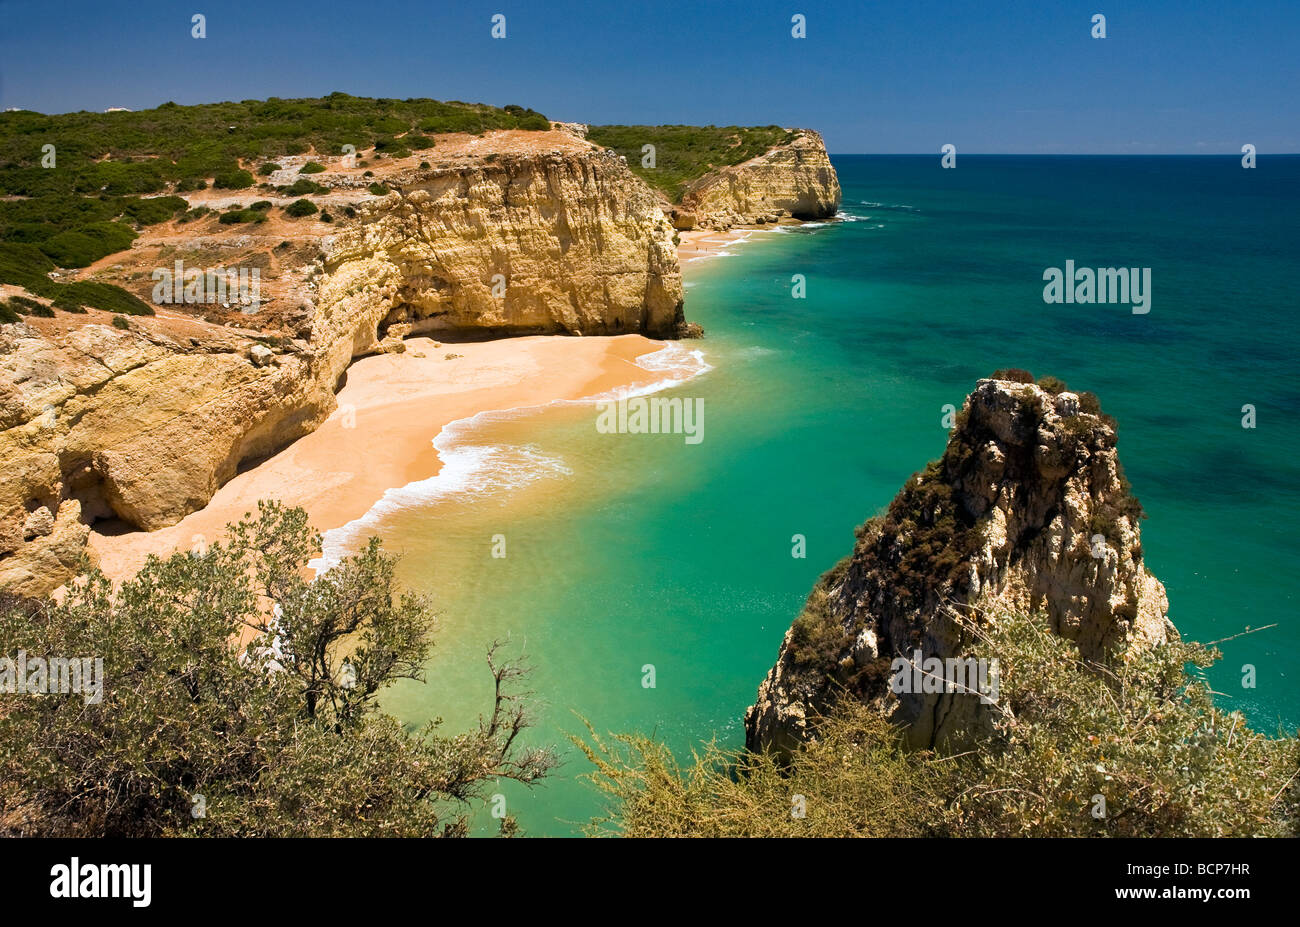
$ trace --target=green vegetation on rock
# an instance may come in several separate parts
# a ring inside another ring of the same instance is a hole
[[[418,99],[371,99],[335,93],[323,98],[250,100],[191,106],[168,103],[154,109],[134,112],[44,114],[23,110],[0,113],[0,196],[17,197],[0,201],[0,244],[31,244],[57,267],[83,267],[131,245],[135,228],[166,220],[186,207],[178,197],[150,195],[205,189],[209,178],[217,189],[247,189],[255,183],[254,175],[242,165],[256,165],[263,176],[278,168],[272,158],[315,151],[325,155],[340,153],[346,143],[360,150],[380,142],[394,157],[411,146],[430,147],[426,133],[481,132],[497,129],[549,130],[549,120],[530,109]],[[0,283],[23,284],[37,265],[18,268],[17,276],[2,274],[18,255],[0,256]],[[325,188],[303,179],[288,189],[291,196],[322,192]]]
[[[139,298],[120,287],[94,281],[84,281],[61,283],[51,279],[47,274],[55,269],[55,263],[35,245],[0,243],[0,281],[21,286],[35,295],[54,300],[57,305],[97,308],[106,311],[137,315],[154,315],[154,309]]]
[[[684,126],[680,125],[649,126],[606,125],[590,127],[586,138],[594,143],[613,150],[627,159],[628,167],[653,187],[663,192],[674,202],[679,202],[687,184],[712,170],[740,163],[764,153],[772,147],[789,142],[797,134],[777,126],[751,127]],[[655,168],[642,167],[643,148],[647,143],[655,147]]]

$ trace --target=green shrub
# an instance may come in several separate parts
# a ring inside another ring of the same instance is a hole
[[[99,698],[0,696],[0,836],[125,837],[172,836],[461,836],[468,833],[470,804],[481,805],[502,779],[535,785],[556,765],[552,749],[521,746],[530,718],[518,686],[523,669],[490,648],[488,686],[498,694],[480,723],[461,735],[445,734],[434,725],[411,731],[380,709],[379,695],[399,680],[411,686],[424,680],[432,613],[428,601],[397,588],[394,561],[375,540],[315,580],[304,578],[320,540],[300,510],[260,502],[258,509],[200,555],[183,552],[153,558],[117,588],[95,569],[57,601],[30,602],[0,596],[0,651],[101,656]],[[300,658],[274,662],[270,639]],[[274,626],[265,605],[267,593],[279,604]],[[196,793],[205,797],[206,815],[192,815]],[[231,645],[251,630],[257,635],[246,648]],[[516,831],[508,818],[501,830]]]
[[[49,306],[39,305],[39,306],[30,310],[30,314],[33,316],[45,318],[55,318],[55,312]]]
[[[319,216],[320,221],[327,222],[332,222],[333,219],[329,212],[322,210]]]
[[[191,192],[206,189],[207,185],[206,180],[199,178],[184,178],[177,182],[175,190],[178,192]]]
[[[1074,643],[1052,632],[1049,620],[1002,612],[980,629],[973,656],[999,661],[999,690],[988,727],[971,727],[972,740],[954,754],[903,750],[898,733],[877,709],[846,698],[813,722],[817,736],[780,764],[775,755],[745,754],[706,744],[691,764],[682,766],[662,744],[637,735],[619,735],[608,745],[589,726],[587,741],[576,741],[595,768],[587,777],[613,801],[609,816],[593,822],[592,832],[647,836],[1251,837],[1296,836],[1300,827],[1300,745],[1294,737],[1270,738],[1251,730],[1240,713],[1217,707],[1202,671],[1219,655],[1199,645],[1177,640],[1098,664],[1082,660]],[[805,796],[805,817],[791,815],[791,795]],[[1105,798],[1105,816],[1093,817],[1097,794]]]
[[[99,222],[60,232],[41,243],[40,248],[57,266],[71,268],[85,267],[107,255],[127,248],[136,237],[136,233],[118,222]]]
[[[211,208],[204,206],[200,206],[189,210],[181,216],[179,221],[184,222],[194,221],[207,215],[212,212]]]
[[[257,201],[251,204],[250,209],[255,210],[262,210],[260,211],[269,210],[274,204],[268,200],[260,200],[262,201]]]
[[[1089,417],[1082,415],[1069,416],[1063,420],[1063,428],[1067,433],[1084,442],[1090,442],[1096,432],[1096,427]]]
[[[1055,395],[1068,391],[1068,387],[1066,383],[1058,378],[1050,375],[1045,375],[1037,380],[1037,384],[1040,388],[1049,393]]]
[[[0,302],[0,324],[9,324],[21,321],[21,315],[8,301]]]
[[[260,165],[257,173],[261,176],[267,176],[274,172],[282,169],[280,164],[272,162],[267,162]]]
[[[388,187],[381,183],[376,182],[369,185],[368,189],[371,194],[378,196],[385,196],[390,192]]]
[[[130,325],[125,316],[119,315],[115,315],[112,319],[112,325],[116,328],[124,330],[130,330]]]
[[[143,227],[168,220],[189,206],[182,197],[167,196],[125,201],[123,208],[124,214],[134,219]]]
[[[327,192],[328,188],[304,178],[296,181],[291,185],[279,188],[279,192],[289,196],[302,196],[310,194],[317,194]]]
[[[349,205],[343,208],[344,215],[348,218],[353,218],[357,217],[358,213],[356,209]]]
[[[44,308],[43,304],[37,301],[21,295],[15,295],[10,298],[9,302],[12,308],[20,314],[28,314]]]
[[[311,174],[324,172],[326,170],[325,166],[317,162],[309,161],[302,166],[299,170],[299,174]]]
[[[54,308],[76,314],[85,314],[87,310],[75,291],[65,287],[59,293],[53,300],[51,304]]]
[[[420,169],[429,169],[431,164],[427,161],[421,161],[419,165]]]
[[[908,837],[937,835],[948,781],[941,766],[926,763],[904,750],[897,734],[879,714],[861,705],[848,704],[819,727],[819,740],[798,753],[794,766],[783,764],[775,754],[752,755],[721,748],[715,740],[697,749],[693,761],[683,765],[663,744],[642,735],[617,734],[607,743],[589,724],[587,740],[574,740],[594,769],[582,777],[606,796],[611,806],[607,815],[592,821],[587,831],[593,836],[660,837]],[[793,816],[795,794],[805,797],[802,817]]]
[[[1004,368],[996,371],[992,374],[991,379],[1030,384],[1035,382],[1034,376],[1028,371],[1018,368]]]
[[[155,315],[154,308],[133,294],[120,287],[96,281],[80,281],[61,285],[55,298],[55,304],[62,308],[74,305],[80,308],[94,308],[103,311],[132,315]]]
[[[238,169],[220,173],[214,177],[213,184],[214,189],[245,189],[252,186],[255,180],[252,174],[246,170]]]
[[[318,208],[315,204],[305,199],[299,199],[288,206],[285,210],[286,214],[292,217],[302,217],[310,215],[317,212]]]
[[[847,643],[844,630],[832,613],[825,585],[819,582],[809,597],[803,609],[792,625],[790,654],[795,665],[828,674],[833,673],[839,655]]]
[[[53,261],[36,246],[31,244],[0,241],[0,283],[6,283],[20,286],[38,295],[46,295],[45,292],[58,286],[47,276],[47,272],[55,268]]]
[[[249,208],[242,208],[222,213],[219,220],[221,224],[236,224],[249,222],[258,223],[265,222],[267,218],[265,211]]]

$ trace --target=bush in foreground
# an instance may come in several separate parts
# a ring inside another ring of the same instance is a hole
[[[490,712],[476,730],[452,737],[438,735],[434,725],[409,733],[376,706],[378,693],[397,679],[421,679],[431,615],[426,601],[395,589],[393,560],[376,541],[313,582],[304,578],[307,562],[321,544],[302,510],[261,502],[258,514],[230,527],[228,538],[202,553],[152,557],[136,576],[116,589],[97,571],[73,585],[61,603],[0,602],[0,654],[103,658],[103,686],[99,702],[82,695],[0,694],[0,834],[91,836],[206,835],[247,836],[456,836],[466,834],[468,806],[500,777],[533,784],[554,765],[549,750],[521,750],[516,740],[529,721],[514,689],[522,670],[488,652],[497,694]]]
[[[609,817],[593,823],[591,830],[635,835],[728,836],[1296,836],[1300,822],[1300,748],[1294,738],[1268,738],[1248,728],[1242,714],[1218,709],[1200,672],[1216,655],[1197,644],[1175,642],[1105,666],[1083,662],[1073,644],[1032,619],[1006,614],[981,638],[975,654],[1000,659],[1000,691],[991,726],[966,751],[953,755],[903,751],[898,734],[875,708],[847,700],[819,725],[817,738],[796,752],[787,766],[772,756],[727,752],[711,744],[681,766],[662,744],[633,734],[578,743],[596,767],[591,779],[613,800]]]

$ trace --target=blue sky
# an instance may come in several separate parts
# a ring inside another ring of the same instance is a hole
[[[596,123],[782,124],[822,130],[831,152],[933,152],[950,141],[963,153],[1234,153],[1248,140],[1262,153],[1300,152],[1300,3],[1295,0],[1154,0],[1147,2],[1020,0],[838,0],[831,2],[744,0],[577,2],[573,0],[351,0],[255,0],[134,0],[130,2],[0,0],[0,106],[55,112],[255,98],[322,95],[337,90],[366,96],[427,97],[530,106],[555,119]],[[190,38],[190,16],[206,14],[208,38]],[[807,16],[807,39],[790,37],[792,14]],[[1091,38],[1091,16],[1107,16],[1107,39]],[[491,16],[505,14],[507,38],[490,38]]]

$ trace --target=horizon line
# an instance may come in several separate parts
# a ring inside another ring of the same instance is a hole
[[[1192,158],[1203,157],[1239,158],[1242,152],[1102,152],[960,152],[961,157],[1188,157]],[[862,152],[828,151],[828,156],[903,157],[923,157],[927,158],[942,156],[942,151],[930,152]],[[1257,157],[1291,157],[1300,156],[1300,151],[1293,152],[1257,152]]]

